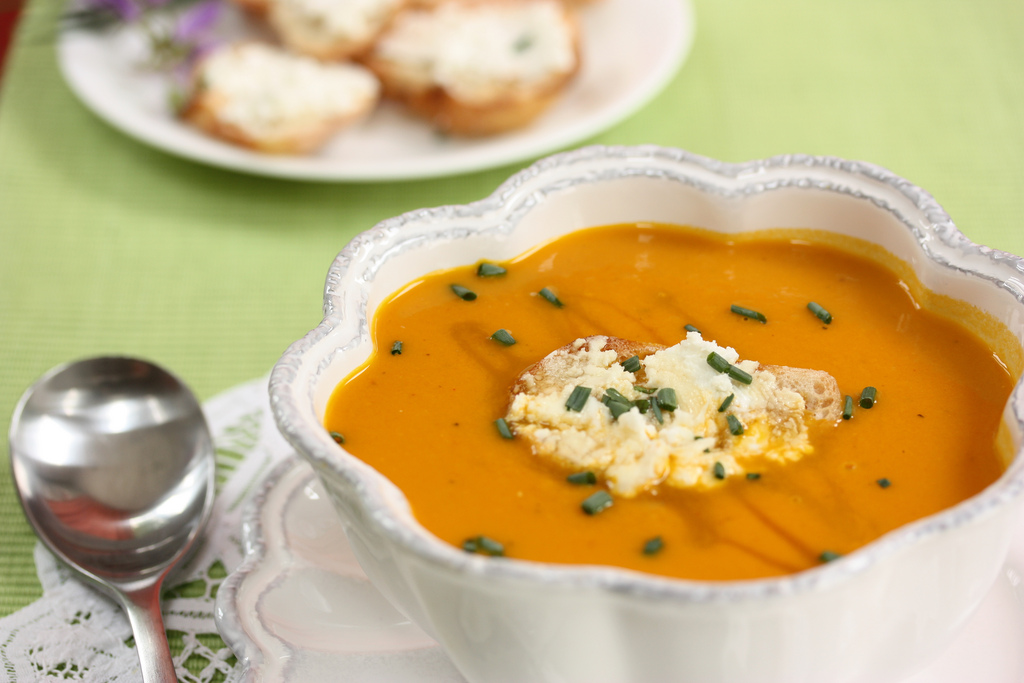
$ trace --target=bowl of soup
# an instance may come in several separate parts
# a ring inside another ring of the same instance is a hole
[[[1024,261],[968,241],[928,192],[876,165],[827,157],[785,156],[735,165],[668,148],[598,146],[547,157],[515,175],[480,202],[415,211],[383,222],[358,236],[340,252],[327,274],[323,323],[289,348],[271,373],[270,392],[277,425],[320,477],[365,573],[394,605],[438,641],[468,681],[883,681],[904,678],[942,651],[988,593],[1004,561],[1024,499],[1020,374],[1024,364]]]

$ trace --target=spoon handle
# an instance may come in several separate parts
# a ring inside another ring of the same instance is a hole
[[[137,589],[122,592],[123,604],[131,625],[141,663],[143,679],[145,683],[177,683],[177,678],[167,639],[160,606],[160,583]]]

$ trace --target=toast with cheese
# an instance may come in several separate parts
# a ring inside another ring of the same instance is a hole
[[[397,100],[442,131],[462,136],[484,136],[519,128],[530,123],[558,98],[580,67],[579,30],[574,13],[558,0],[468,0],[460,2],[441,2],[435,6],[408,9],[398,15],[362,61],[381,78],[385,96]]]
[[[628,497],[663,483],[682,488],[707,488],[721,484],[728,477],[756,470],[770,462],[793,462],[813,452],[810,429],[813,424],[834,425],[841,421],[841,398],[836,380],[824,371],[761,364],[739,358],[734,350],[703,339],[699,333],[690,332],[685,340],[670,347],[602,336],[582,338],[555,351],[524,371],[512,387],[506,420],[517,437],[528,439],[535,453],[567,468],[593,471],[603,476],[611,492]]]
[[[268,23],[286,47],[295,52],[328,61],[338,61],[356,57],[368,50],[396,15],[406,4],[406,0],[264,0],[269,8],[266,14]],[[242,0],[256,2],[261,0]]]
[[[286,154],[303,154],[316,150],[342,128],[362,118],[372,110],[379,98],[380,86],[374,75],[361,66],[350,64],[324,64],[310,58],[291,54],[275,46],[254,42],[248,42],[225,46],[205,56],[196,66],[191,92],[180,114],[185,121],[220,139],[263,152]]]

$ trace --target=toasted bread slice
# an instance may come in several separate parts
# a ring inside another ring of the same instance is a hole
[[[792,462],[814,451],[809,429],[811,422],[838,423],[840,396],[835,379],[823,371],[765,365],[739,360],[735,351],[702,339],[700,335],[692,332],[687,339],[672,347],[601,336],[582,338],[557,350],[523,372],[512,387],[506,419],[516,435],[529,441],[535,452],[570,468],[587,469],[603,474],[611,491],[628,497],[664,482],[677,487],[709,487],[719,484],[726,477],[769,462]],[[708,357],[713,351],[750,376],[749,384],[708,364]],[[585,387],[586,401],[574,402],[571,398],[578,387]],[[623,362],[634,356],[640,357],[639,366]]]
[[[318,148],[340,129],[365,116],[375,105],[379,97],[379,83],[369,71],[355,64],[323,64],[309,58],[295,55],[266,44],[247,42],[224,47],[206,56],[196,67],[193,90],[181,113],[183,119],[218,138],[263,152],[289,154],[308,153]]]
[[[408,0],[262,0],[268,3],[267,21],[284,45],[293,51],[323,60],[338,61],[356,57],[368,50],[396,15],[406,4]]]
[[[483,136],[519,128],[530,123],[554,102],[580,68],[579,31],[575,16],[559,0],[479,0],[459,2],[442,2],[431,8],[409,9],[398,15],[363,61],[381,78],[385,96],[398,100],[444,132],[467,136]]]

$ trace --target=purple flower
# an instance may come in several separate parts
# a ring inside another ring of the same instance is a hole
[[[181,42],[192,43],[198,46],[202,45],[208,37],[204,35],[213,27],[220,15],[221,7],[221,0],[204,0],[182,13],[177,22],[174,32],[174,40]]]

